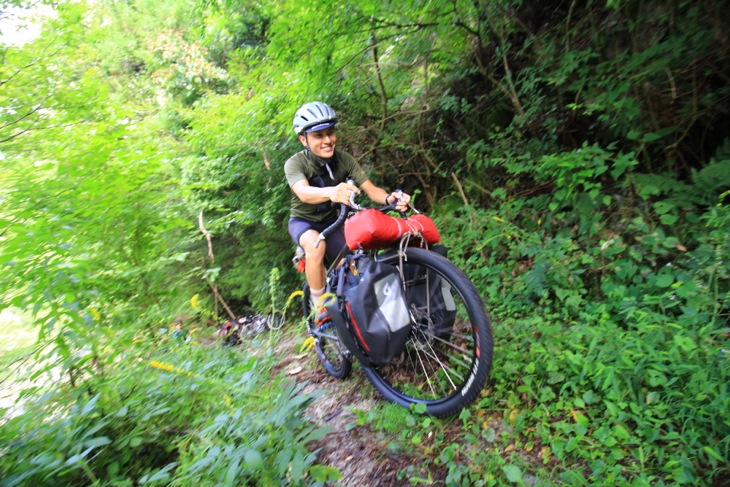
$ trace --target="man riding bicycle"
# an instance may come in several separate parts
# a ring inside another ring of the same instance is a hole
[[[360,187],[373,202],[385,205],[397,202],[397,210],[406,211],[411,197],[404,193],[389,193],[372,183],[355,159],[349,153],[336,149],[336,130],[337,116],[329,105],[319,102],[312,102],[302,105],[297,111],[293,120],[294,130],[305,149],[292,156],[285,164],[285,174],[292,193],[288,231],[295,243],[304,249],[306,262],[305,274],[311,293],[313,308],[317,310],[317,319],[320,323],[328,318],[320,299],[325,291],[325,261],[330,264],[345,246],[344,230],[341,228],[316,247],[319,234],[337,218],[337,204],[349,204],[351,192],[359,195]],[[355,185],[346,183],[348,179],[354,180]]]

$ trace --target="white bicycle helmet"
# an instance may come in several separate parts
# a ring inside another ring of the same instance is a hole
[[[322,130],[334,126],[337,122],[337,117],[333,109],[327,104],[320,102],[311,102],[303,105],[298,109],[294,117],[293,124],[293,128],[298,136],[306,132],[312,132]]]

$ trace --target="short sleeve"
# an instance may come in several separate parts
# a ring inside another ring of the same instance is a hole
[[[284,170],[286,179],[290,188],[297,182],[301,180],[307,179],[304,170],[304,165],[302,164],[301,157],[297,157],[300,155],[296,154],[287,160],[284,166]]]

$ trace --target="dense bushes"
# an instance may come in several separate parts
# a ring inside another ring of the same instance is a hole
[[[129,330],[108,343],[109,356],[95,358],[97,373],[71,386],[62,382],[52,386],[39,398],[30,391],[23,403],[24,413],[5,421],[0,438],[2,485],[190,485],[308,485],[337,477],[337,471],[317,464],[307,445],[327,432],[309,425],[300,414],[313,396],[302,393],[302,386],[281,377],[273,380],[267,372],[272,364],[271,355],[252,356],[240,350],[205,346],[174,337],[171,330],[132,334]],[[111,352],[128,348],[131,352]]]
[[[577,180],[567,188],[590,188],[588,192],[579,190],[506,202],[489,212],[464,206],[457,219],[452,212],[440,222],[445,234],[460,237],[448,239],[452,258],[461,264],[483,291],[497,321],[497,349],[503,361],[495,368],[494,393],[482,405],[491,408],[499,404],[515,414],[514,426],[529,441],[545,444],[561,462],[573,463],[577,458],[587,462],[590,483],[630,477],[645,483],[704,483],[726,478],[730,439],[728,381],[729,377],[727,316],[730,309],[730,254],[728,194],[717,194],[714,205],[697,176],[692,184],[668,183],[668,177],[634,174],[634,183],[618,196],[604,192],[599,174],[576,175],[589,163],[571,164],[571,158],[560,158],[563,172],[572,167]],[[586,153],[597,167],[595,149]],[[568,476],[572,484],[584,477]]]

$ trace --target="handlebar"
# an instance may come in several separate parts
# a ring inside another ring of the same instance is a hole
[[[319,247],[320,242],[324,240],[343,225],[350,211],[361,211],[365,209],[360,205],[355,202],[355,192],[351,190],[349,205],[341,204],[340,212],[337,219],[329,226],[322,231],[319,235],[316,243],[315,248]],[[377,210],[383,212],[392,211],[396,211],[397,205],[402,201],[402,197],[399,196],[395,202],[377,208]],[[410,209],[419,215],[420,212],[411,206],[409,205]],[[354,180],[347,180],[347,184],[354,184]],[[402,195],[402,190],[398,189],[394,192]],[[402,217],[406,217],[404,212],[399,212]]]
[[[398,203],[404,202],[403,195],[402,197],[403,191],[399,188],[394,191],[398,196],[395,202],[391,204],[386,207],[380,208],[381,211],[385,211],[396,210]],[[421,214],[418,210],[408,203],[408,208],[416,214]],[[405,216],[405,212],[399,212],[403,218]]]
[[[338,218],[328,227],[323,230],[319,235],[314,248],[318,248],[320,242],[324,240],[341,226],[343,225],[349,211],[348,205],[342,204]]]

